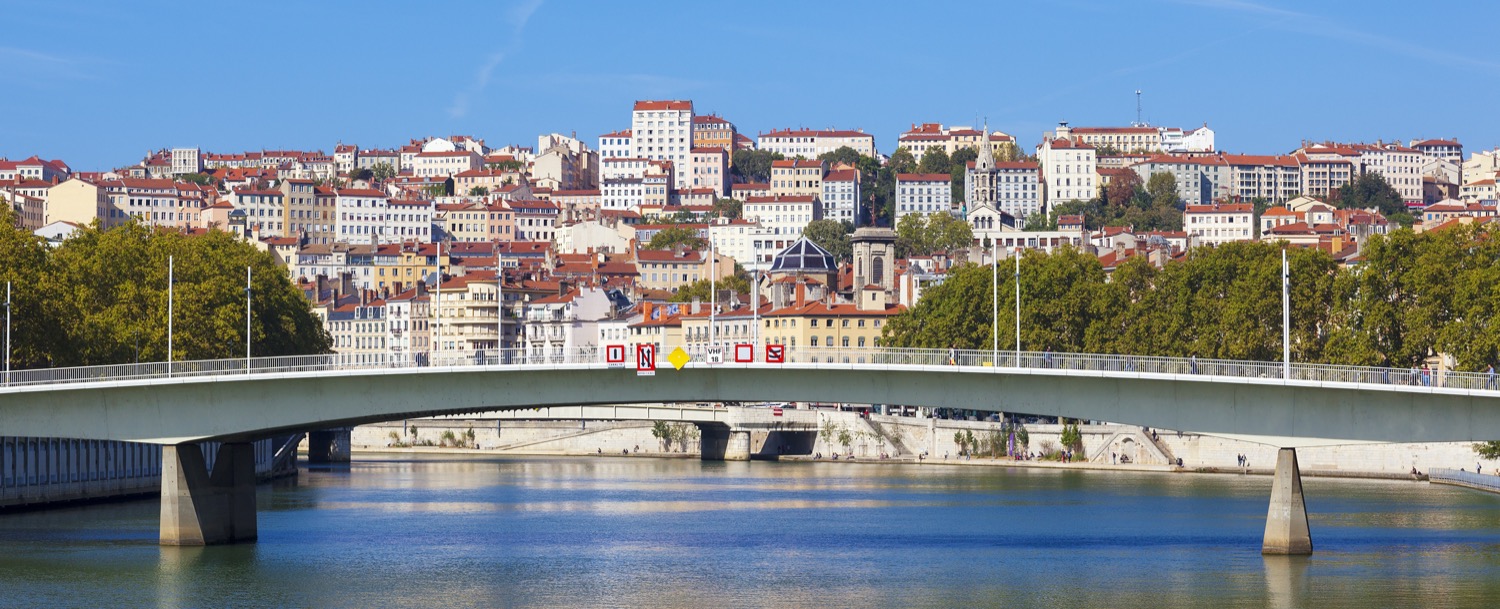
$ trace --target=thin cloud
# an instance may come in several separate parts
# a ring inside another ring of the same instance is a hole
[[[31,49],[5,46],[0,46],[0,77],[18,79],[29,84],[50,78],[55,79],[93,80],[98,77],[88,69],[102,62],[57,55]]]
[[[466,89],[455,94],[454,100],[447,111],[451,118],[462,118],[468,114],[472,98],[478,95],[488,86],[494,72],[508,56],[513,54],[520,49],[522,34],[527,23],[543,4],[543,0],[528,0],[512,7],[507,13],[507,19],[512,26],[512,34],[505,47],[490,54],[485,61],[476,71],[474,78]]]
[[[1318,15],[1290,10],[1246,0],[1173,0],[1181,4],[1261,16],[1269,19],[1268,26],[1284,31],[1374,47],[1393,53],[1446,65],[1463,64],[1500,72],[1500,63],[1485,60],[1475,56],[1452,53],[1390,37],[1349,27],[1342,22]]]

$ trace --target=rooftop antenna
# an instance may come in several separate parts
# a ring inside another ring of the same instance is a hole
[[[1137,120],[1134,126],[1142,126],[1141,118],[1142,116],[1142,109],[1141,100],[1142,90],[1138,89],[1134,91],[1137,99]]]

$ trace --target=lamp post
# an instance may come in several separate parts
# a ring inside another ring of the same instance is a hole
[[[716,315],[716,286],[717,266],[714,251],[714,243],[711,223],[708,228],[708,237],[709,251],[708,258],[710,282],[709,342],[709,350],[712,350],[716,341],[716,329],[715,325]]]
[[[1282,248],[1282,303],[1283,313],[1282,317],[1283,325],[1283,380],[1289,380],[1290,376],[1289,341],[1290,324],[1289,303],[1289,268],[1285,248]]]
[[[432,334],[434,338],[430,351],[432,355],[431,359],[440,361],[440,357],[442,326],[441,290],[442,276],[442,243],[440,239],[437,244],[437,251],[434,298],[435,320]],[[435,365],[430,360],[429,365]]]
[[[998,273],[997,268],[998,244],[992,242],[990,254],[991,258],[992,280],[992,366],[999,366],[998,359]]]
[[[1020,323],[1021,303],[1020,280],[1020,260],[1021,256],[1018,248],[1015,258],[1015,269],[1014,273],[1015,283],[1015,356],[1016,358],[1015,363],[1018,368],[1021,366],[1021,344]]]
[[[495,363],[503,363],[499,354],[505,350],[505,267],[499,266],[499,243],[495,243]]]
[[[173,358],[174,353],[173,348],[173,327],[174,271],[174,257],[169,255],[169,283],[168,287],[169,305],[167,325],[168,339],[167,375],[171,376],[172,372]]]
[[[5,385],[9,384],[11,360],[11,282],[7,281],[6,286],[6,299],[4,305],[6,318],[5,341],[5,360],[4,369]]]
[[[251,371],[252,343],[252,332],[251,328],[252,316],[252,270],[250,266],[247,266],[245,293],[246,299],[246,314],[245,318],[246,324],[245,338],[246,368],[247,375]]]

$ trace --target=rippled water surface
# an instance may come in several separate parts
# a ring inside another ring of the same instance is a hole
[[[0,516],[0,605],[107,607],[359,607],[392,606],[513,607],[1374,607],[1493,606],[1500,598],[1500,496],[1424,483],[1305,479],[1316,553],[1312,558],[1264,558],[1259,554],[1270,478],[836,463],[706,463],[689,460],[598,458],[467,459],[402,457],[360,459],[351,466],[305,471],[297,482],[260,487],[259,543],[189,550],[156,546],[158,503],[152,500]]]

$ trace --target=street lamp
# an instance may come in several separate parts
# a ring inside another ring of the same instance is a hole
[[[168,302],[169,307],[167,324],[168,338],[167,373],[170,377],[172,373],[173,357],[173,333],[174,279],[174,257],[169,255]]]
[[[1282,302],[1283,314],[1282,318],[1283,324],[1283,380],[1289,380],[1290,376],[1289,339],[1290,326],[1289,303],[1289,268],[1285,248],[1283,247],[1281,252],[1282,256]]]
[[[1018,368],[1021,366],[1021,342],[1020,325],[1021,303],[1020,278],[1020,260],[1021,256],[1019,247],[1016,252],[1014,277],[1015,281],[1015,350],[1016,358],[1015,363]]]
[[[5,384],[9,385],[11,361],[11,282],[7,281],[6,286],[6,297],[4,305],[6,318],[5,341],[5,359],[4,370]]]
[[[245,318],[246,322],[245,341],[246,365],[246,373],[250,374],[252,353],[251,348],[252,332],[251,328],[252,318],[252,271],[250,266],[247,266],[245,293],[246,299],[246,314]]]

